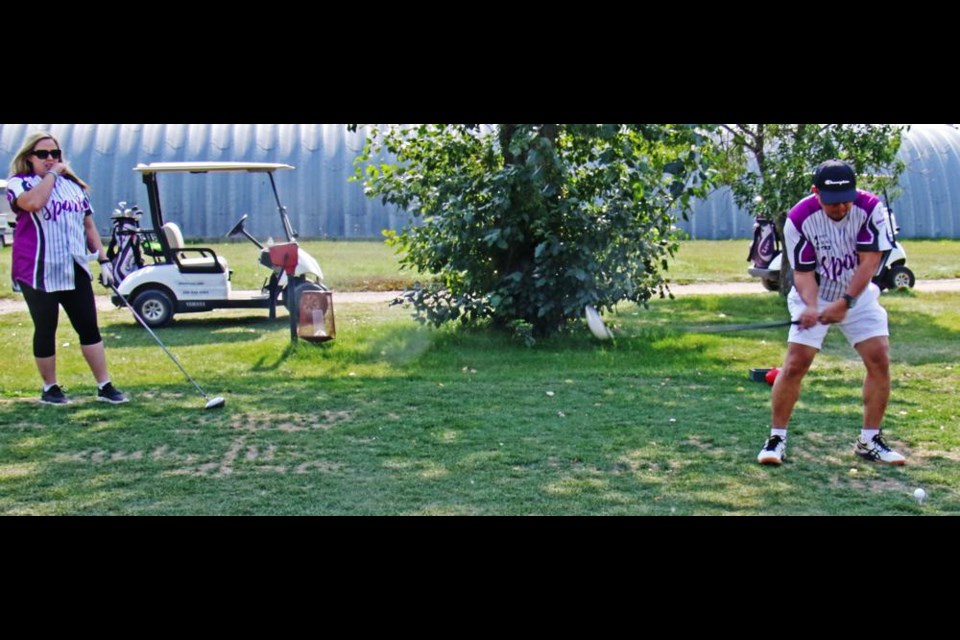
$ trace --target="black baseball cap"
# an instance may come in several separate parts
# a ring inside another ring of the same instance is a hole
[[[844,162],[835,159],[823,162],[817,167],[814,178],[814,184],[818,190],[821,200],[825,204],[835,204],[855,201],[857,195],[856,184],[856,176],[854,170]]]

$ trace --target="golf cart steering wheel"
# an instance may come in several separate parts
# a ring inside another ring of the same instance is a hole
[[[238,222],[234,226],[226,235],[226,237],[230,237],[243,232],[245,223],[248,218],[248,214],[244,214]]]

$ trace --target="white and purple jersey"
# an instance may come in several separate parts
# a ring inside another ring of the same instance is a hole
[[[822,209],[815,195],[811,195],[798,203],[789,213],[784,227],[786,246],[791,263],[795,270],[801,272],[815,271],[820,275],[819,297],[828,302],[834,301],[844,294],[859,264],[859,252],[887,252],[895,246],[888,210],[877,196],[859,189],[850,211],[840,222],[830,219]]]
[[[14,204],[17,197],[37,186],[43,178],[36,175],[17,175],[9,179],[7,185],[7,196],[13,210],[17,215],[14,233],[12,276],[15,281],[20,281],[37,290],[51,292],[71,290],[75,288],[74,263],[78,264],[89,274],[87,262],[88,251],[84,223],[85,216],[93,214],[89,199],[81,187],[69,179],[59,176],[46,206],[35,212],[24,211]]]

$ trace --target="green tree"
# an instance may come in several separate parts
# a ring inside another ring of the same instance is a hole
[[[889,124],[725,124],[720,126],[722,160],[716,163],[719,174],[716,182],[731,186],[735,202],[755,216],[762,216],[776,221],[781,238],[786,214],[800,200],[809,195],[815,168],[821,161],[837,158],[848,162],[858,174],[858,187],[875,192],[892,192],[905,165],[896,156],[906,126]],[[781,272],[781,285],[786,284],[789,264],[786,254]],[[780,290],[785,295],[790,287],[781,286]]]
[[[363,181],[368,195],[399,206],[414,215],[417,222],[398,233],[387,232],[389,241],[400,250],[403,265],[435,277],[407,294],[421,320],[439,325],[452,320],[471,321],[489,318],[495,326],[527,329],[532,336],[551,334],[582,315],[586,303],[605,309],[624,299],[644,304],[653,294],[666,292],[662,273],[678,246],[677,217],[685,217],[692,197],[705,195],[710,179],[705,149],[711,149],[708,126],[687,124],[428,124],[420,125],[368,125],[366,146],[358,162],[356,178]]]

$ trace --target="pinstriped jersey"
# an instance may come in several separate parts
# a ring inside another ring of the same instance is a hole
[[[811,195],[798,203],[789,213],[784,228],[785,241],[791,264],[796,271],[805,272],[815,271],[820,275],[819,297],[828,302],[835,301],[844,294],[859,264],[859,252],[887,252],[894,247],[895,243],[887,209],[877,196],[859,189],[849,213],[840,221],[831,220],[822,209],[815,195]]]
[[[75,289],[74,272],[74,263],[78,264],[89,274],[87,262],[88,251],[84,223],[85,216],[93,214],[90,201],[82,188],[69,179],[59,176],[46,206],[35,212],[27,212],[16,206],[15,199],[38,185],[42,178],[36,175],[20,175],[9,178],[7,186],[7,197],[17,217],[14,233],[12,275],[14,279],[40,291],[53,292]]]

